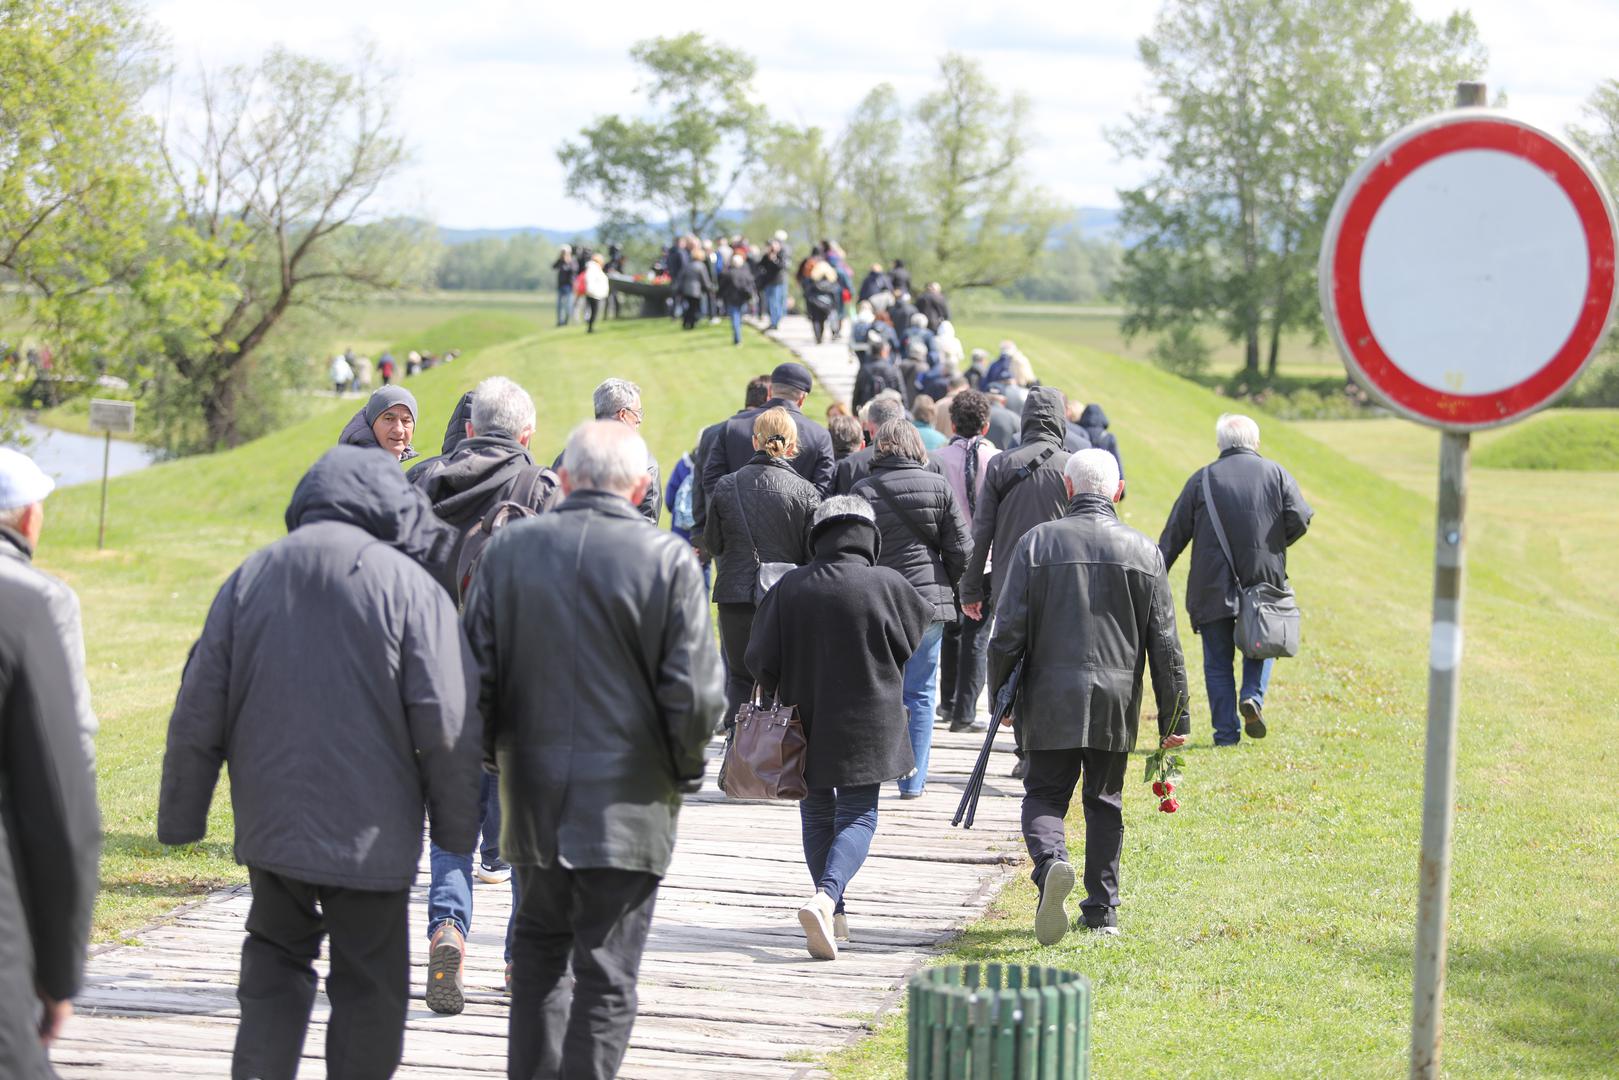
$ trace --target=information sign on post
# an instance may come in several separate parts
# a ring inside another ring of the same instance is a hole
[[[110,446],[113,433],[132,434],[135,429],[135,405],[130,402],[102,399],[92,399],[90,403],[89,422],[92,430],[101,430],[105,432],[103,474],[98,531],[98,550],[104,548],[110,466]]]
[[[1352,376],[1376,400],[1405,417],[1442,429],[1441,442],[1421,856],[1412,1020],[1411,1077],[1439,1077],[1455,772],[1469,432],[1513,422],[1549,404],[1573,383],[1603,340],[1614,312],[1616,232],[1613,205],[1594,169],[1576,149],[1548,131],[1484,108],[1484,84],[1464,82],[1458,89],[1457,110],[1419,122],[1393,135],[1356,171],[1338,197],[1324,238],[1319,275],[1325,319]]]

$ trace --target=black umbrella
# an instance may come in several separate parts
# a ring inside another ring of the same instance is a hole
[[[963,796],[951,824],[970,829],[973,825],[976,808],[989,762],[994,740],[1004,717],[1010,713],[1016,696],[1024,660],[1020,658],[997,694],[986,738],[964,791]]]

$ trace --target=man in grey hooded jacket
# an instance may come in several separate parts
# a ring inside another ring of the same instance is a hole
[[[286,515],[290,535],[249,557],[221,588],[186,666],[168,734],[158,813],[158,840],[169,845],[202,840],[221,763],[229,767],[237,862],[248,866],[253,893],[242,956],[234,1075],[274,1080],[295,1074],[315,993],[314,963],[324,934],[332,936],[326,1057],[330,1076],[388,1076],[400,1062],[409,985],[407,903],[420,855],[424,808],[430,810],[432,840],[448,850],[470,851],[477,836],[481,724],[476,701],[476,670],[449,596],[421,566],[454,537],[391,460],[371,450],[341,446],[328,451],[300,481]]]

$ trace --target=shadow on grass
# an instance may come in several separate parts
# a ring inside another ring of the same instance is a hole
[[[1466,1010],[1487,1025],[1489,1049],[1473,1051],[1496,1066],[1509,1065],[1515,1075],[1612,1078],[1619,1058],[1619,955],[1597,948],[1583,948],[1561,938],[1540,935],[1494,946],[1451,948],[1446,979],[1447,1021]],[[1410,964],[1408,954],[1385,954],[1373,961],[1391,968]],[[1468,1040],[1477,1045],[1477,1033]]]
[[[161,844],[153,834],[124,831],[109,831],[103,835],[103,858],[124,858],[138,860],[150,860],[181,864],[192,861],[220,859],[234,863],[232,843],[225,840],[209,841],[172,847]]]

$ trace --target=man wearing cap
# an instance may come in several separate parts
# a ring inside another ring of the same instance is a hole
[[[7,809],[0,823],[0,877],[0,937],[9,960],[0,969],[0,1076],[53,1076],[45,1054],[71,1013],[70,1001],[81,986],[92,907],[96,893],[100,838],[91,747],[94,724],[83,674],[83,651],[77,600],[69,588],[30,565],[44,522],[43,501],[55,485],[31,460],[14,450],[0,448],[0,631],[0,786]]]
[[[730,419],[703,465],[702,483],[706,499],[711,497],[719,480],[747,464],[753,456],[752,427],[755,416],[767,408],[784,407],[792,417],[798,433],[799,452],[792,462],[793,468],[825,497],[832,489],[835,458],[830,435],[824,427],[802,414],[801,407],[812,387],[812,377],[807,368],[797,362],[783,362],[771,374],[770,397],[761,408],[747,410]]]

